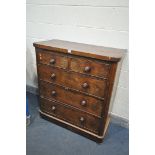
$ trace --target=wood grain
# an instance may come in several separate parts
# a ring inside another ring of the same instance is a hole
[[[46,82],[42,81],[40,81],[40,96],[44,96],[43,97],[59,101],[59,102],[63,102],[65,104],[71,105],[76,107],[86,112],[93,114],[97,116],[101,116],[102,109],[103,109],[105,105],[103,100],[100,100],[90,96],[87,96],[81,93],[76,93],[78,92],[65,88],[67,87],[62,87],[54,84],[50,84]],[[56,95],[53,96],[52,93],[52,91],[56,91]],[[82,101],[84,103],[86,104],[82,104]]]
[[[92,60],[81,58],[80,59],[75,57],[71,59],[70,71],[71,70],[72,70],[76,72],[83,73],[96,76],[101,77],[107,77],[109,74],[110,66],[111,64],[107,62],[101,62],[93,60]]]
[[[40,100],[40,112],[42,117],[50,120],[55,123],[65,127],[89,138],[98,142],[102,142],[103,139],[108,128],[109,120],[109,113],[111,110],[112,101],[110,104],[110,100],[113,100],[114,96],[116,90],[113,91],[114,83],[117,83],[120,71],[121,63],[117,63],[124,58],[124,50],[118,49],[108,48],[97,46],[76,43],[64,41],[56,40],[42,42],[35,43],[37,63],[38,81]],[[69,54],[68,51],[72,51]]]
[[[43,65],[38,65],[38,72],[40,79],[45,81],[50,82],[56,83],[63,86],[79,90],[86,93],[94,95],[99,97],[104,98],[106,87],[106,80],[102,80],[94,78],[91,77],[91,78],[85,75],[72,72],[68,72],[62,69],[56,68],[51,66]],[[51,75],[54,74],[56,75],[55,79],[53,79],[52,80]],[[88,85],[86,88],[82,85],[86,83]]]
[[[56,117],[64,120],[80,127],[88,130],[94,133],[98,133],[99,131],[99,118],[93,116],[88,114],[86,114],[73,108],[71,108],[67,106],[65,106],[57,102],[53,101],[50,101],[42,98],[40,99],[41,105],[41,107],[40,107],[43,112],[46,112]],[[55,107],[55,110],[52,110],[53,107]],[[83,118],[83,121],[81,121],[81,118]]]
[[[86,44],[71,42],[60,40],[51,40],[47,41],[37,42],[33,44],[36,47],[45,49],[50,50],[54,50],[58,52],[67,53],[68,53],[68,50],[72,52],[70,53],[73,55],[77,55],[86,57],[95,58],[103,60],[114,61],[120,61],[120,60],[124,55],[125,50],[121,49],[110,48],[101,46],[90,45]]]

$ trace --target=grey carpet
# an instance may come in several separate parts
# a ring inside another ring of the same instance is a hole
[[[38,97],[35,95],[28,93],[27,94],[28,99],[31,118],[31,123],[27,128],[26,139],[27,155],[128,155],[129,153],[129,132],[127,128],[124,128],[117,125],[111,123],[108,129],[108,131],[103,143],[99,144],[96,143],[86,138],[81,136],[61,127],[54,124],[41,118],[40,117],[38,111]]]

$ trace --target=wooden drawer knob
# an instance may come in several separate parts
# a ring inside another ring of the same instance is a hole
[[[87,66],[84,68],[85,73],[86,72],[90,72],[91,71],[91,67]]]
[[[52,91],[51,95],[54,96],[56,96],[56,91]]]
[[[84,117],[80,117],[80,121],[82,124],[85,120]]]
[[[81,103],[82,106],[86,106],[86,101],[84,100],[82,100]]]
[[[52,106],[52,111],[55,111],[56,109],[56,107],[54,106]]]
[[[50,64],[55,64],[55,59],[51,59],[50,62]]]
[[[55,79],[56,77],[55,73],[52,73],[51,75],[51,79]]]
[[[88,88],[89,87],[88,83],[83,83],[82,86],[84,88]]]

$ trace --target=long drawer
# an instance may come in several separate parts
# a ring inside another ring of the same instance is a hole
[[[72,106],[74,106],[84,111],[88,112],[97,116],[101,116],[101,113],[104,106],[104,101],[102,100],[100,100],[90,96],[84,95],[78,92],[73,91],[69,89],[64,88],[66,87],[57,86],[54,84],[50,84],[46,82],[42,81],[40,81],[40,95],[46,98],[57,100],[66,104],[68,104]]]
[[[41,111],[42,111],[56,117],[79,127],[90,131],[98,134],[99,130],[100,119],[92,115],[87,114],[83,112],[79,111],[76,109],[60,104],[58,102],[46,100],[47,99],[40,98],[40,107]]]
[[[53,67],[45,65],[38,65],[38,69],[39,79],[50,82],[56,83],[60,85],[78,90],[96,96],[103,98],[104,98],[105,93],[106,85],[107,80],[103,80],[91,77],[90,76],[81,74],[68,71],[66,71],[62,69],[60,69]]]

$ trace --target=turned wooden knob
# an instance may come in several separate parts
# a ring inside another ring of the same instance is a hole
[[[56,96],[56,91],[52,91],[51,95],[54,96]]]
[[[84,88],[88,88],[89,87],[88,83],[83,83],[82,86]]]
[[[55,79],[56,77],[55,73],[52,73],[51,75],[51,79]]]
[[[86,66],[84,69],[85,72],[90,72],[91,68],[92,67]]]
[[[82,124],[85,120],[84,117],[80,117],[80,121]]]
[[[56,107],[54,106],[52,106],[52,111],[55,111],[56,109]]]
[[[55,59],[51,59],[50,62],[50,64],[55,64]]]
[[[81,103],[82,106],[86,106],[86,101],[84,100],[82,100]]]

